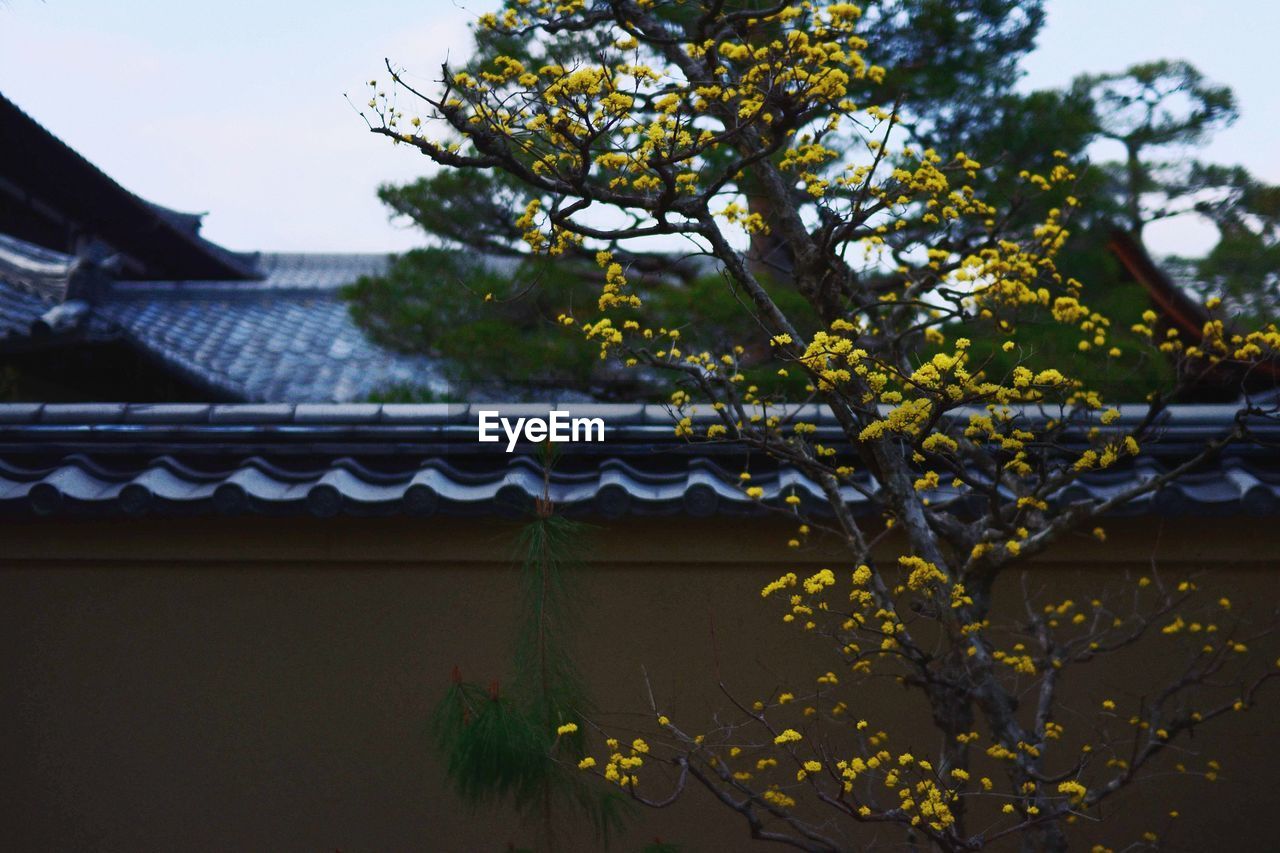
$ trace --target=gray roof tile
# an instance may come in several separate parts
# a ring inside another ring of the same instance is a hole
[[[64,424],[87,424],[91,425],[120,422],[123,418],[126,408],[125,404],[115,403],[49,403],[44,406],[40,421],[45,423]]]
[[[0,424],[9,424],[32,423],[38,420],[44,404],[40,403],[8,403],[0,406]]]
[[[208,422],[212,406],[204,404],[164,404],[129,404],[124,417],[124,422],[141,424],[150,423],[184,424]]]
[[[214,405],[209,412],[209,422],[217,424],[274,424],[287,423],[293,419],[294,407],[288,404],[266,404],[248,405],[240,404],[238,405]]]
[[[321,403],[300,403],[294,408],[293,419],[295,423],[376,423],[381,418],[381,408],[378,404],[364,403],[343,403],[339,404]]]
[[[42,315],[56,304],[17,287],[5,281],[0,273],[0,340],[7,338],[25,338],[29,336],[32,326]]]
[[[381,407],[382,411],[381,419],[383,423],[416,424],[428,423],[437,424],[475,422],[470,416],[469,404],[461,403],[425,403],[421,404],[385,404]]]
[[[182,294],[118,297],[97,307],[97,312],[119,325],[126,338],[157,357],[191,381],[225,397],[242,401],[345,402],[364,400],[376,392],[400,385],[426,386],[442,394],[448,388],[435,367],[426,358],[398,355],[373,344],[352,321],[345,303],[333,292],[301,296],[238,283],[244,291],[225,298]]]

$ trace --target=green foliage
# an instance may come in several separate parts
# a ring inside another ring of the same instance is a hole
[[[524,526],[519,535],[518,550],[523,556],[521,572],[521,598],[524,609],[519,623],[516,641],[514,690],[534,710],[543,715],[540,724],[545,731],[552,731],[561,724],[582,722],[578,716],[588,705],[585,689],[569,651],[577,609],[570,575],[581,562],[584,526],[555,515],[535,519]],[[579,731],[563,740],[576,746],[581,744],[583,733]],[[581,758],[582,752],[578,749],[575,756]]]
[[[458,795],[470,805],[498,801],[509,798],[519,807],[533,801],[546,780],[549,742],[545,729],[537,728],[533,719],[515,702],[498,694],[496,688],[491,692],[461,681],[453,684],[433,716],[433,730],[440,750],[446,757],[446,771]]]
[[[1111,182],[1110,194],[1121,203],[1128,229],[1139,235],[1146,223],[1181,212],[1168,202],[1177,196],[1181,163],[1156,158],[1177,156],[1179,150],[1204,142],[1214,132],[1232,124],[1239,116],[1233,92],[1227,87],[1209,83],[1195,67],[1186,62],[1164,60],[1133,65],[1123,72],[1080,76],[1071,85],[1073,95],[1093,102],[1097,136],[1119,143],[1124,148],[1125,160],[1102,167]]]
[[[426,352],[444,359],[453,380],[460,385],[516,376],[528,383],[565,387],[585,387],[590,383],[595,355],[573,336],[554,333],[555,317],[571,303],[580,278],[563,273],[545,259],[524,259],[506,264],[506,270],[475,263],[472,258],[455,250],[432,248],[412,251],[400,257],[384,277],[363,277],[343,291],[354,317],[378,343],[400,352]],[[495,294],[492,302],[484,301],[487,294]]]
[[[765,332],[743,323],[742,297],[734,292],[721,275],[706,275],[685,284],[678,284],[655,291],[648,296],[644,312],[650,326],[682,329],[685,334],[721,351],[729,351],[736,345],[745,346],[742,373],[750,383],[771,391],[801,391],[805,383],[798,374],[784,378],[778,376],[779,363],[775,361]],[[779,277],[762,276],[765,289],[798,327],[813,331],[820,326],[810,303]]]
[[[583,295],[583,284],[600,276],[596,264],[563,260],[556,264],[544,258],[510,258],[479,265],[461,252],[445,249],[420,249],[404,254],[385,277],[364,277],[343,291],[354,317],[380,344],[402,352],[427,352],[446,361],[451,378],[461,389],[501,379],[529,388],[571,388],[602,396],[624,392],[632,398],[655,398],[657,384],[647,386],[629,374],[625,385],[599,361],[598,345],[557,329],[556,317],[570,312]],[[725,349],[743,340],[753,347],[744,376],[770,387],[783,383],[772,364],[766,335],[743,322],[740,301],[717,273],[684,280],[669,276],[655,280],[642,313],[650,326],[687,329]],[[773,281],[769,289],[798,322],[811,327],[813,314],[806,301],[783,282]],[[379,393],[378,402],[432,402],[414,388],[391,388]]]
[[[518,187],[512,179],[500,173],[456,170],[444,170],[404,185],[383,185],[378,192],[379,199],[390,208],[394,215],[411,220],[428,234],[448,242],[499,254],[510,254],[520,241],[520,232],[514,225],[512,210],[522,210],[530,197],[527,191]]]
[[[449,396],[436,393],[429,388],[413,384],[399,383],[378,390],[370,395],[367,402],[378,403],[433,403],[452,402]]]
[[[1080,76],[1072,85],[1077,92],[1086,92],[1096,105],[1099,131],[1105,136],[1139,148],[1197,144],[1204,142],[1209,135],[1233,123],[1239,115],[1235,97],[1230,88],[1208,82],[1200,71],[1186,61],[1161,60],[1133,65],[1123,72]]]
[[[1232,316],[1248,325],[1271,322],[1280,319],[1280,243],[1254,232],[1244,230],[1223,235],[1207,256],[1192,263],[1197,285],[1204,292],[1222,297]]]
[[[867,29],[876,32],[873,60],[889,69],[885,82],[888,90],[898,94],[915,133],[923,145],[945,146],[949,150],[976,151],[997,137],[992,133],[1004,123],[1007,108],[1018,99],[1011,89],[1021,74],[1020,61],[1032,48],[1045,19],[1043,0],[876,0],[864,4]],[[850,94],[858,104],[872,102],[871,91]]]
[[[520,530],[517,547],[520,562],[521,612],[517,622],[510,685],[504,692],[496,680],[487,688],[464,681],[456,669],[451,687],[433,713],[432,730],[445,763],[447,776],[456,793],[467,805],[507,804],[537,823],[538,850],[557,850],[567,825],[585,820],[603,844],[626,818],[630,803],[620,790],[603,790],[578,770],[577,763],[586,753],[585,719],[592,706],[571,652],[575,607],[571,574],[580,561],[584,526],[557,516],[541,513]],[[556,731],[569,723],[574,731]]]
[[[1191,163],[1184,180],[1173,192],[1191,200],[1195,211],[1211,220],[1219,231],[1219,242],[1204,258],[1177,258],[1174,262],[1185,278],[1192,279],[1202,296],[1221,296],[1228,314],[1245,323],[1271,322],[1280,316],[1280,187],[1260,182],[1243,168],[1201,164]]]
[[[1120,355],[1103,357],[1096,351],[1081,352],[1078,346],[1081,336],[1078,330],[1055,321],[1045,308],[1025,308],[1010,317],[1011,324],[1024,331],[1021,340],[1033,342],[1005,352],[1000,338],[975,329],[971,334],[958,329],[953,334],[971,337],[970,357],[996,382],[1008,378],[1017,364],[1040,370],[1056,366],[1112,401],[1142,402],[1153,389],[1172,389],[1176,378],[1169,361],[1155,356],[1143,340],[1129,331],[1129,327],[1140,322],[1142,313],[1151,307],[1144,289],[1124,280],[1117,260],[1104,248],[1105,235],[1086,233],[1069,241],[1060,258],[1061,268],[1083,283],[1081,300],[1112,321],[1107,349],[1114,345],[1120,349]]]
[[[1060,161],[1052,152],[1064,151],[1074,158],[1080,156],[1094,137],[1095,127],[1092,101],[1076,92],[1044,90],[1025,94],[1009,93],[993,100],[987,133],[971,136],[965,152],[980,162],[996,165],[990,172],[990,182],[977,182],[974,188],[1004,204],[1011,203],[1017,195],[1014,189],[1021,170],[1048,174]],[[1097,216],[1102,177],[1088,170],[1069,191],[1086,202],[1082,206],[1089,216]],[[1022,221],[1031,222],[1043,218],[1045,210],[1051,206],[1062,207],[1067,191],[1056,189],[1043,195],[1035,205],[1014,212]],[[985,171],[979,178],[988,179]]]

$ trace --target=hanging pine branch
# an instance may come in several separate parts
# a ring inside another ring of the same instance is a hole
[[[537,849],[549,853],[562,847],[568,821],[585,817],[599,840],[605,842],[623,821],[629,801],[619,793],[594,786],[577,768],[586,751],[584,723],[591,704],[583,680],[570,652],[577,609],[573,576],[581,558],[586,526],[557,515],[549,494],[549,475],[555,457],[550,445],[545,445],[543,496],[535,502],[535,516],[522,527],[516,541],[521,583],[521,609],[516,624],[511,679],[505,691],[496,680],[487,688],[464,681],[455,667],[452,685],[433,715],[434,735],[445,760],[447,777],[462,800],[470,806],[507,802],[536,826]]]

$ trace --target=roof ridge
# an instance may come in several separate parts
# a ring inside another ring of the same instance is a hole
[[[552,411],[566,411],[572,416],[604,418],[607,424],[643,426],[671,426],[675,421],[672,410],[666,404],[636,403],[587,403],[568,401],[549,401],[538,403],[465,402],[441,403],[0,403],[0,425],[108,425],[112,424],[165,425],[357,426],[362,425],[475,425],[481,412],[497,412],[506,417],[541,417]],[[1242,409],[1240,404],[1171,404],[1164,409],[1159,422],[1167,430],[1189,430],[1230,426]],[[838,427],[834,414],[824,407],[807,404],[768,407],[768,411],[785,419],[800,420]],[[1141,422],[1148,410],[1145,404],[1119,405],[1120,417],[1112,423],[1120,427]],[[1029,419],[1062,418],[1061,413],[1029,405],[1010,407]],[[985,408],[966,407],[950,411],[956,418],[986,412]],[[718,413],[708,411],[691,414],[694,422],[718,421]],[[1251,422],[1280,431],[1280,424],[1269,418],[1253,416]],[[1081,422],[1081,428],[1095,425]]]

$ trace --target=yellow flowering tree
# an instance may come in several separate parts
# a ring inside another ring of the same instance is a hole
[[[373,132],[419,151],[447,170],[499,170],[531,198],[513,217],[532,254],[594,250],[601,274],[587,311],[559,318],[566,331],[599,343],[599,357],[672,378],[675,431],[692,442],[735,442],[801,472],[820,494],[823,513],[814,514],[810,496],[741,476],[745,495],[795,519],[797,547],[821,524],[846,548],[841,568],[783,576],[762,590],[780,601],[784,622],[830,640],[834,657],[809,690],[734,703],[735,719],[709,732],[653,709],[658,725],[649,740],[606,741],[607,752],[580,765],[652,804],[672,795],[646,790],[645,768],[665,764],[677,792],[697,784],[742,816],[752,836],[815,851],[852,849],[863,831],[898,829],[917,844],[959,852],[1018,835],[1026,849],[1065,850],[1069,824],[1143,776],[1155,759],[1202,724],[1246,707],[1275,671],[1252,671],[1246,634],[1225,600],[1201,602],[1195,582],[1151,575],[1098,595],[1046,601],[1025,588],[1014,620],[994,611],[996,582],[1072,533],[1105,537],[1099,518],[1159,489],[1247,434],[1249,409],[1201,452],[1156,477],[1136,478],[1103,500],[1071,487],[1090,472],[1127,464],[1157,434],[1160,413],[1179,389],[1153,387],[1141,407],[1116,408],[1076,377],[1089,359],[1114,364],[1137,347],[1179,362],[1178,378],[1268,358],[1280,342],[1275,327],[1242,335],[1214,316],[1194,342],[1158,328],[1155,316],[1108,318],[1082,301],[1082,285],[1055,265],[1074,209],[1077,169],[1063,154],[1047,169],[1023,172],[1017,192],[989,199],[976,190],[984,166],[962,152],[916,146],[897,90],[855,103],[850,93],[871,91],[887,72],[876,63],[876,22],[851,3],[750,0],[509,0],[479,26],[543,45],[534,63],[499,55],[475,73],[446,70],[439,88],[424,92],[389,64],[390,84],[373,83],[366,117]],[[658,242],[709,257],[769,345],[763,355],[742,346],[705,350],[688,330],[645,323],[644,279],[628,275],[627,248]],[[1146,641],[1172,643],[1185,660],[1173,681],[1135,708],[1098,707],[1093,721],[1066,732],[1059,689],[1062,673]],[[928,757],[897,748],[892,733],[856,714],[856,691],[888,677],[902,683],[930,713],[940,744]],[[1076,361],[1044,364],[1035,337],[1046,322],[1078,334]],[[764,361],[800,383],[800,400],[748,383],[743,371]],[[771,293],[779,280],[806,302],[804,316],[783,310]],[[874,524],[854,517],[849,500],[856,493],[877,509]],[[820,429],[804,403],[828,408],[839,435]],[[1231,683],[1231,696],[1211,701],[1198,690]],[[1039,204],[1044,214],[1034,227],[1011,227]]]

